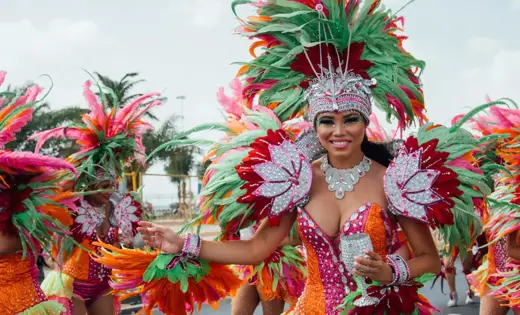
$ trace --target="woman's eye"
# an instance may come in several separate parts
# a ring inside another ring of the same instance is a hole
[[[362,116],[354,116],[350,117],[346,117],[344,120],[344,123],[347,124],[355,123],[360,122],[362,118],[360,117]]]
[[[321,119],[319,122],[320,125],[333,125],[334,123],[334,121],[330,119]]]

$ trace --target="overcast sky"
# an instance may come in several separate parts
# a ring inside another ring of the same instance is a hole
[[[54,87],[48,99],[54,108],[85,104],[82,97],[82,84],[89,77],[82,69],[99,72],[119,80],[125,73],[137,71],[146,81],[136,92],[154,91],[163,92],[171,101],[155,111],[163,119],[174,113],[180,114],[180,104],[176,96],[185,95],[184,116],[186,129],[200,123],[220,120],[215,95],[219,87],[226,85],[239,68],[231,63],[250,59],[248,52],[249,41],[232,33],[238,24],[231,12],[229,0],[155,0],[151,1],[121,0],[0,0],[0,33],[2,37],[0,52],[0,69],[8,71],[7,83],[21,84],[29,80],[35,80],[45,86],[49,86],[48,82],[37,78],[42,74],[50,74],[54,82]],[[509,97],[520,101],[520,18],[520,0],[417,0],[402,12],[406,20],[405,31],[410,38],[406,44],[407,49],[427,64],[423,79],[428,115],[435,122],[448,123],[453,116],[483,102],[487,93],[493,98]],[[170,191],[155,178],[145,181],[149,189],[166,194]],[[400,8],[406,0],[382,1],[392,8]],[[156,166],[153,171],[162,173],[162,167]]]

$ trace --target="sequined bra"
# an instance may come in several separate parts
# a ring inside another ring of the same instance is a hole
[[[331,237],[322,230],[304,208],[299,208],[298,213],[298,227],[307,257],[308,269],[308,277],[304,292],[295,307],[294,314],[320,314],[335,315],[340,313],[336,309],[347,294],[356,290],[356,285],[351,274],[340,260],[339,237]],[[391,253],[399,248],[399,244],[396,225],[391,219],[386,211],[376,204],[368,203],[357,210],[342,227],[340,234],[367,233],[371,238],[375,252],[385,257],[387,253]]]

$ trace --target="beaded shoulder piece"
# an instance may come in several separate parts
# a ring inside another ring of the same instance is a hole
[[[421,128],[416,135],[411,136],[403,143],[396,156],[389,166],[384,177],[386,193],[390,211],[395,214],[415,219],[427,224],[439,231],[448,245],[447,254],[457,247],[464,254],[482,230],[482,224],[479,216],[474,209],[476,203],[490,193],[491,189],[486,183],[484,174],[476,165],[472,152],[483,142],[488,140],[484,138],[478,139],[457,124],[450,128],[438,125],[428,124]]]

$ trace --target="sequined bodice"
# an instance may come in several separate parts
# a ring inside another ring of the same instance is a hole
[[[89,252],[77,246],[74,250],[73,255],[64,263],[63,272],[71,276],[77,280],[86,281],[98,282],[102,281],[110,275],[111,270],[103,265],[93,260]],[[104,236],[100,236],[99,239],[105,243],[110,244],[114,244],[117,240],[119,228],[111,226]],[[98,241],[98,236],[94,233],[91,237],[84,239],[81,245],[85,248],[93,252],[99,253],[98,248],[91,243]]]
[[[504,237],[497,242],[491,245],[491,250],[493,251],[493,255],[496,268],[496,271],[504,272],[508,270],[506,268],[508,256],[507,251],[506,238]]]
[[[299,209],[298,218],[298,225],[307,258],[308,277],[305,289],[295,308],[295,314],[323,314],[332,315],[339,314],[336,308],[348,293],[356,290],[356,286],[351,274],[340,260],[339,237],[331,237],[324,232],[304,209]],[[397,230],[395,225],[384,210],[375,204],[368,203],[357,210],[342,227],[340,234],[367,233],[371,238],[374,250],[384,258],[387,253],[395,251],[398,247]]]

